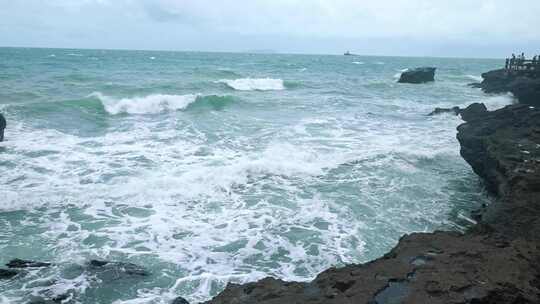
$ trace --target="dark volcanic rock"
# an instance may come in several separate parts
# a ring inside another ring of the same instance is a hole
[[[17,275],[17,272],[15,271],[3,269],[0,269],[0,279],[9,279]]]
[[[520,103],[538,106],[540,106],[540,79],[536,79],[524,77],[519,77],[512,81],[509,85],[509,91],[513,93]]]
[[[509,304],[525,304],[540,303],[540,252],[538,246],[540,238],[540,111],[525,105],[516,105],[492,112],[486,112],[482,106],[476,105],[465,112],[469,119],[458,128],[458,139],[462,147],[461,154],[479,176],[485,179],[488,186],[499,198],[497,202],[487,207],[478,225],[464,234],[452,232],[416,233],[402,237],[396,247],[383,257],[368,263],[328,269],[320,274],[310,283],[286,282],[272,278],[266,278],[257,282],[239,285],[230,283],[226,289],[206,304],[246,304],[250,303],[271,304],[298,303],[381,304],[397,303],[404,304]]]
[[[507,70],[503,69],[499,69],[497,70],[493,70],[482,74],[483,80],[480,86],[484,92],[489,93],[502,93],[509,92],[509,84],[516,78],[515,74]]]
[[[171,304],[189,304],[189,302],[183,298],[182,297],[178,297],[176,298],[175,298]]]
[[[1,143],[4,139],[4,131],[7,125],[5,117],[0,113],[0,141]]]
[[[411,83],[416,84],[434,81],[434,77],[436,68],[432,67],[422,67],[403,72],[400,77],[398,81],[400,83]]]
[[[507,240],[504,246],[500,246],[501,239],[495,235],[470,234],[466,235],[448,232],[413,234],[402,238],[397,247],[380,259],[361,265],[351,265],[337,269],[332,268],[322,273],[311,283],[296,283],[267,278],[258,282],[241,285],[229,284],[225,291],[207,303],[216,304],[237,304],[260,303],[266,304],[297,303],[351,303],[366,304],[377,303],[401,303],[405,304],[430,303],[434,304],[459,303],[477,303],[495,294],[504,294],[508,302],[484,302],[488,303],[512,303],[518,299],[525,303],[538,303],[538,290],[533,283],[538,272],[528,270],[535,267],[534,259],[538,257],[533,246],[527,242]]]
[[[500,69],[487,72],[481,75],[484,79],[481,84],[477,85],[486,93],[503,93],[510,92],[518,99],[520,103],[534,105],[540,105],[540,74],[527,71],[519,71]]]
[[[475,88],[482,88],[482,84],[478,82],[473,82],[475,83],[471,83],[467,84],[467,86]]]
[[[149,276],[150,274],[146,269],[142,267],[132,263],[116,262],[97,260],[91,260],[89,263],[90,269],[98,271],[100,275],[104,277],[105,280],[115,280],[125,276]]]
[[[464,121],[469,121],[482,118],[486,113],[487,115],[487,109],[485,105],[481,103],[473,103],[464,109],[460,111],[461,117]]]
[[[48,267],[52,265],[51,263],[44,262],[40,262],[29,260],[15,259],[13,260],[12,260],[5,265],[9,267],[10,268],[33,268]]]
[[[459,107],[455,106],[456,107],[448,108],[438,108],[440,107],[434,108],[436,109],[427,115],[430,116],[448,113],[456,115],[459,115],[461,111],[461,110]]]
[[[30,304],[58,304],[62,303],[70,298],[69,295],[65,294],[63,294],[48,300],[40,298],[32,301],[28,303]]]
[[[540,240],[540,118],[540,110],[526,105],[513,105],[496,111],[490,112],[481,119],[468,122],[458,127],[458,139],[461,144],[461,155],[472,167],[475,172],[484,179],[489,189],[502,198],[494,206],[489,207],[483,217],[483,224],[504,232],[513,237],[526,237],[530,239]]]

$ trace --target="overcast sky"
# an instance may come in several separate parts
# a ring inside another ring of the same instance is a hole
[[[280,52],[305,53],[341,53],[347,50],[360,54],[420,56],[497,57],[502,57],[512,52],[540,53],[540,0],[286,0],[0,0],[0,46],[6,46],[178,50],[230,51],[273,50]]]

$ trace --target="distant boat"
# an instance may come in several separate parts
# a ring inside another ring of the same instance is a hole
[[[353,56],[356,54],[353,54],[348,51],[343,54],[346,56]]]

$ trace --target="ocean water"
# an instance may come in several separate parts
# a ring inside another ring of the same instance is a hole
[[[0,265],[16,257],[55,263],[49,268],[23,270],[16,278],[0,281],[0,303],[26,303],[33,300],[68,296],[63,303],[168,303],[178,295],[194,302],[207,300],[223,289],[227,282],[249,282],[269,275],[286,280],[309,281],[328,267],[369,261],[389,251],[403,234],[419,231],[467,229],[469,212],[489,200],[479,180],[460,156],[455,128],[463,121],[452,115],[426,116],[434,107],[464,106],[473,102],[483,102],[493,109],[513,102],[509,95],[488,95],[465,85],[479,79],[482,72],[501,66],[500,60],[342,56],[283,55],[48,49],[0,48],[0,110],[7,118],[6,142],[0,144]],[[87,266],[91,259],[132,263],[145,267],[151,274],[144,278],[123,273],[103,273]],[[435,83],[416,85],[395,83],[403,69],[425,65],[438,67]]]

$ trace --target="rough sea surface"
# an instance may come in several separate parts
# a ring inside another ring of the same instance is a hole
[[[0,280],[0,303],[21,303],[67,295],[66,303],[112,303],[119,304],[168,303],[178,295],[194,302],[210,299],[229,282],[247,282],[270,276],[288,280],[308,281],[328,267],[369,261],[386,253],[403,234],[417,231],[462,230],[469,224],[468,213],[488,200],[478,179],[459,154],[455,128],[462,121],[453,115],[425,116],[436,107],[464,106],[476,101],[495,109],[512,102],[508,95],[488,95],[465,85],[478,80],[481,73],[501,66],[500,60],[345,56],[283,55],[89,50],[0,48],[0,110],[7,118],[6,142],[0,144],[0,261],[2,265],[15,257],[55,263],[52,267],[25,270],[11,280]],[[92,259],[134,263],[146,268],[152,275],[145,277],[95,270],[87,264]],[[437,66],[435,83],[416,85],[395,83],[402,70],[420,66]]]

